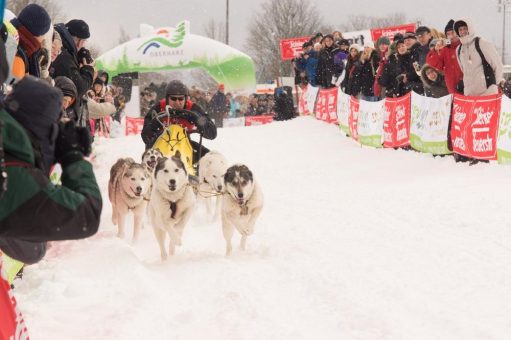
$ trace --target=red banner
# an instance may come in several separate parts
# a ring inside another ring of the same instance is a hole
[[[245,126],[263,125],[264,124],[271,123],[273,120],[273,116],[271,115],[265,115],[261,116],[246,116],[245,119]]]
[[[298,109],[300,114],[303,115],[309,115],[310,113],[308,107],[307,98],[309,87],[309,85],[308,85],[304,88],[302,88],[301,93],[299,98]]]
[[[316,118],[330,123],[337,123],[337,103],[338,89],[336,87],[329,89],[322,89],[319,91],[315,106],[315,110]]]
[[[411,102],[410,104],[411,97],[410,93],[405,96],[398,98],[385,98],[385,104],[386,118],[384,122],[384,147],[392,148],[406,146],[410,144],[410,130]]]
[[[303,51],[302,46],[305,42],[309,41],[311,37],[307,36],[303,37],[284,39],[280,40],[280,44],[281,58],[283,60],[290,60],[294,58]]]
[[[384,36],[387,37],[392,41],[395,34],[400,33],[404,35],[404,33],[408,31],[413,32],[415,32],[416,28],[416,24],[414,23],[409,23],[411,24],[407,24],[396,26],[387,27],[383,28],[371,29],[371,33],[372,39],[375,43],[380,37]]]
[[[143,128],[144,122],[144,118],[138,118],[126,117],[126,124],[125,135],[137,135],[141,134]]]
[[[358,141],[358,120],[360,103],[359,100],[352,96],[350,98],[350,108],[348,122],[349,122],[350,134],[353,139],[357,141]]]
[[[479,159],[492,160],[496,160],[496,151],[497,133],[501,101],[501,94],[487,96],[473,97],[467,97],[455,94],[454,96],[452,116],[451,135],[452,143],[454,152],[468,157]]]

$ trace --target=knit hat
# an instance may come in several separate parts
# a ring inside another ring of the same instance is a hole
[[[368,40],[370,41],[365,41],[364,44],[364,48],[369,47],[369,48],[373,48],[374,50],[375,46],[373,42],[373,41]]]
[[[93,87],[96,84],[98,84],[102,86],[104,86],[104,81],[98,77],[96,77],[93,83]]]
[[[353,50],[351,49],[355,49],[359,52],[361,52],[363,50],[361,46],[358,44],[351,44],[349,48],[349,51]]]
[[[57,123],[61,115],[62,95],[61,91],[51,86],[44,80],[30,76],[26,76],[14,86],[12,92],[5,98],[5,108],[11,115],[15,119],[25,128],[31,132],[40,144],[45,168],[48,173],[54,161],[55,147],[55,141],[58,131],[58,127]]]
[[[448,31],[453,31],[454,29],[454,23],[455,23],[453,19],[450,19],[446,26],[444,30],[444,32],[446,35]]]
[[[390,39],[387,37],[383,36],[381,37],[377,40],[376,45],[377,46],[379,47],[381,44],[390,45]]]
[[[338,45],[345,45],[349,46],[350,44],[349,40],[347,39],[341,39],[338,41]]]
[[[221,82],[218,86],[219,91],[220,90],[224,90],[225,89],[225,85],[222,83]]]
[[[71,97],[76,99],[77,95],[77,89],[75,85],[68,77],[63,76],[59,76],[55,78],[55,82],[54,86],[59,89],[60,89],[64,97],[65,96]]]
[[[42,36],[48,32],[50,28],[51,24],[51,20],[46,10],[42,7],[36,4],[29,4],[20,12],[17,18],[20,23],[34,36],[37,37]]]
[[[71,35],[80,39],[88,39],[90,36],[89,28],[88,24],[84,21],[79,19],[73,19],[66,23],[65,25],[68,31]]]

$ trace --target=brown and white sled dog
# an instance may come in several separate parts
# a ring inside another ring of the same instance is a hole
[[[223,233],[226,243],[226,255],[229,256],[232,251],[231,239],[235,228],[241,233],[240,249],[245,250],[247,237],[253,234],[255,223],[263,207],[263,195],[261,190],[254,178],[253,174],[247,166],[238,164],[228,168],[224,178],[226,194],[224,195],[222,207],[222,225]]]
[[[147,203],[146,195],[151,185],[151,180],[150,173],[146,170],[142,164],[137,163],[131,158],[120,158],[112,167],[110,171],[110,178],[108,187],[109,199],[112,205],[112,220],[113,224],[118,226],[118,237],[124,238],[125,221],[126,215],[132,210],[134,218],[133,242],[137,241]]]
[[[147,150],[142,154],[142,165],[146,166],[152,174],[152,172],[153,172],[158,161],[158,160],[162,158],[163,156],[162,152],[157,148],[153,149],[152,148]]]
[[[196,199],[193,189],[189,184],[188,174],[187,174],[184,163],[177,157],[168,158],[164,157],[157,162],[153,177],[153,187],[151,195],[151,199],[148,208],[148,212],[155,236],[159,245],[162,261],[166,260],[168,255],[165,246],[166,233],[170,237],[168,254],[173,255],[175,251],[175,247],[182,245],[182,235],[185,227],[190,218]]]
[[[213,220],[217,220],[217,219],[221,212],[222,194],[224,191],[224,176],[228,167],[227,159],[220,153],[216,151],[211,151],[199,160],[199,191],[198,200],[205,203],[208,215],[213,216]],[[214,213],[212,210],[213,202],[215,202],[215,208]]]

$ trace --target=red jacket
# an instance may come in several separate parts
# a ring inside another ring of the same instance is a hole
[[[459,40],[443,48],[438,52],[434,49],[431,49],[427,56],[426,62],[427,64],[444,73],[446,85],[450,94],[457,93],[456,88],[457,84],[463,79],[463,73],[461,69],[457,60],[456,52],[456,48],[461,44]]]

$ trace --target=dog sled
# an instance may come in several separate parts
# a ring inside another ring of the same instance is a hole
[[[166,105],[165,111],[160,112],[155,118],[163,127],[163,131],[155,140],[153,147],[159,149],[165,157],[179,156],[184,164],[188,173],[193,176],[197,176],[198,172],[198,162],[194,165],[194,151],[190,139],[190,135],[196,133],[200,133],[200,137],[197,160],[201,158],[202,142],[202,135],[192,121],[194,120],[201,119],[195,112],[184,109],[173,109]]]

